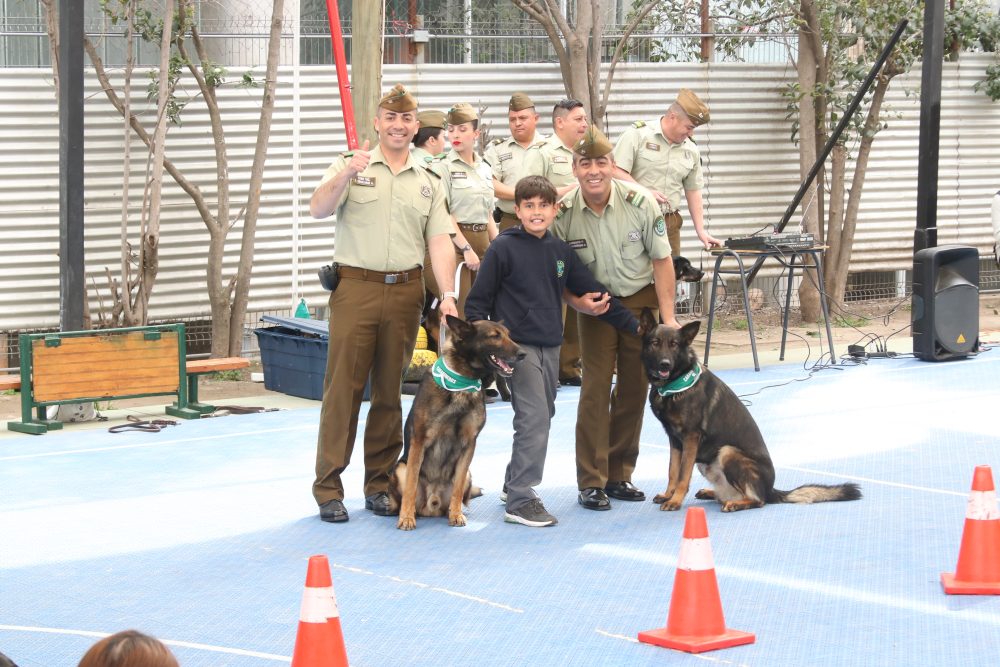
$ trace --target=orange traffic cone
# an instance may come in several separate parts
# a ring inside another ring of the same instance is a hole
[[[995,595],[1000,593],[1000,514],[990,466],[982,465],[975,468],[972,488],[968,502],[965,522],[957,566],[954,574],[942,573],[941,579],[944,590],[947,594]]]
[[[683,536],[666,627],[639,633],[637,638],[642,642],[693,653],[697,653],[755,642],[755,635],[726,628],[715,573],[704,508],[692,507],[687,511]]]
[[[300,618],[291,665],[293,667],[349,667],[327,556],[316,555],[309,558],[306,582],[302,600]]]

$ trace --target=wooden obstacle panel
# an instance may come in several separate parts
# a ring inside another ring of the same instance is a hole
[[[32,379],[34,400],[39,403],[75,399],[94,399],[176,393],[182,380],[179,339],[176,331],[134,332],[98,334],[84,336],[68,336],[32,340]]]

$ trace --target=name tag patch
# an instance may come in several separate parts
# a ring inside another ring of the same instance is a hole
[[[656,151],[660,151],[661,149],[660,145],[654,142],[647,142],[645,145],[646,148],[650,150]]]
[[[511,152],[500,154],[498,156],[499,161],[502,162],[507,160],[512,159],[513,156]]]
[[[451,171],[450,174],[452,180],[466,179],[468,175],[465,171]]]
[[[565,156],[553,156],[552,161],[554,163],[567,163],[569,162],[569,158]]]
[[[376,178],[372,176],[366,176],[358,175],[354,177],[353,182],[356,185],[364,187],[375,187],[376,183]]]
[[[566,243],[573,249],[581,249],[589,247],[586,239],[578,239],[576,240],[571,240]]]

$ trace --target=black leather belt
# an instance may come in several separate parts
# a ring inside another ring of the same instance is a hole
[[[464,231],[479,232],[483,232],[487,230],[487,225],[484,223],[459,223],[459,227]]]
[[[400,284],[407,283],[412,280],[416,280],[420,278],[422,274],[422,267],[416,267],[407,271],[397,272],[384,272],[341,265],[338,270],[341,278],[356,279],[360,280],[385,284]]]

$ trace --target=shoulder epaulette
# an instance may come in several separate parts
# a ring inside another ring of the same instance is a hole
[[[504,139],[500,138],[496,138],[498,139],[495,139],[489,143],[489,146],[496,146],[501,144],[504,143]]]
[[[561,217],[568,211],[572,208],[570,204],[565,200],[562,200],[558,203],[556,217],[557,219]]]
[[[448,152],[442,152],[434,156],[434,159],[438,160],[442,160],[446,157],[447,153]]]
[[[632,123],[632,127],[637,128],[641,128],[646,126],[646,122],[639,120],[641,121],[636,121]]]
[[[644,196],[636,190],[630,190],[626,196],[626,201],[631,204],[637,207],[641,207],[642,203],[644,200]]]

